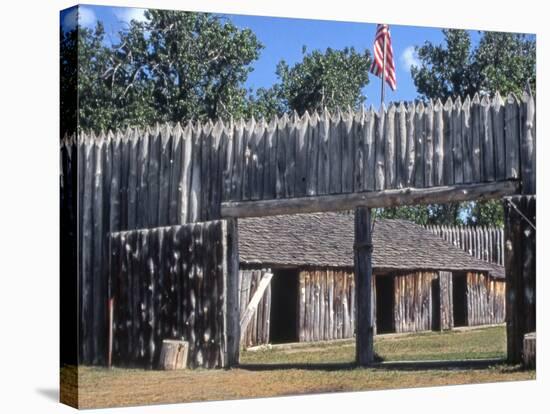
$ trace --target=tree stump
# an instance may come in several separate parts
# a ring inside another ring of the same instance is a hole
[[[532,332],[524,335],[523,346],[523,360],[525,368],[535,368],[536,364],[536,332]]]
[[[177,340],[167,340],[163,340],[160,356],[159,369],[164,370],[173,370],[186,369],[188,356],[189,344],[187,341]]]

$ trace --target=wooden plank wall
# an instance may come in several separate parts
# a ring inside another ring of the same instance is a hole
[[[454,328],[453,300],[452,281],[452,272],[440,271],[439,274],[440,306],[440,330],[448,330]]]
[[[505,323],[505,280],[496,280],[482,273],[467,272],[466,276],[467,284],[466,301],[467,299],[467,322],[468,326],[495,324]]]
[[[248,347],[265,344],[269,343],[271,300],[271,285],[269,285],[266,290],[248,327],[244,336],[244,342],[241,342],[241,347]],[[270,272],[270,270],[263,269],[261,270],[239,270],[239,292],[240,314],[242,316],[246,309],[249,302],[256,291],[260,281],[265,272]]]
[[[498,264],[504,266],[504,229],[500,227],[482,226],[457,226],[435,225],[428,225],[424,227],[429,231],[467,252],[478,259]]]
[[[353,337],[355,328],[356,305],[355,300],[355,282],[353,272],[340,269],[313,269],[300,271],[299,278],[299,342],[339,339]]]
[[[507,346],[508,360],[513,363],[518,363],[522,361],[523,343],[523,336],[527,333],[536,331],[536,200],[536,196],[516,196],[505,198],[504,206],[505,208],[506,284]]]
[[[226,302],[231,293],[227,291],[228,265],[227,245],[221,241],[227,237],[227,224],[223,221],[210,222],[114,233],[110,237],[111,252],[110,269],[110,289],[114,302],[113,337],[113,364],[117,366],[132,366],[154,368],[158,362],[163,339],[183,339],[189,342],[189,366],[209,368],[227,366],[227,330],[224,322]],[[101,335],[107,337],[106,332]]]
[[[416,272],[408,274],[402,274],[394,276],[394,314],[395,332],[410,332],[432,330],[432,280],[438,277],[438,272]]]
[[[492,100],[486,97],[424,104],[394,104],[380,110],[338,111],[279,117],[267,122],[263,120],[236,121],[157,125],[146,128],[96,134],[91,132],[62,139],[60,155],[63,180],[71,182],[76,174],[76,189],[63,186],[61,202],[68,203],[67,191],[72,191],[78,206],[78,246],[77,269],[79,284],[80,362],[86,364],[105,363],[105,340],[99,333],[106,329],[107,234],[113,232],[218,219],[222,201],[260,200],[370,191],[407,187],[425,187],[515,179],[522,179],[524,192],[535,192],[535,104],[531,93],[525,93],[520,100],[511,94],[505,101],[497,94]]]

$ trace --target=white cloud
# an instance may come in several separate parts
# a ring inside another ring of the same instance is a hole
[[[145,13],[145,9],[141,8],[123,7],[118,8],[113,8],[113,12],[118,19],[124,22],[128,23],[134,20],[139,22],[146,21]]]
[[[401,62],[406,70],[409,71],[412,66],[420,66],[420,62],[418,59],[417,55],[416,55],[414,46],[410,46],[405,49],[401,55]]]

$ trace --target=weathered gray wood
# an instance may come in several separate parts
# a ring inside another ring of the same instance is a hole
[[[361,111],[356,113],[353,119],[353,127],[352,134],[355,147],[353,163],[353,191],[358,192],[366,190],[366,172],[367,174],[366,163],[367,153],[366,142],[364,138],[364,125],[365,109],[362,105]],[[313,195],[312,193],[308,193],[308,195]]]
[[[445,158],[444,159],[445,151],[444,131],[443,118],[443,106],[440,100],[438,99],[435,104],[433,110],[433,131],[434,135],[433,140],[433,155],[434,153],[433,164],[434,178],[433,185],[440,186],[445,184],[444,174]]]
[[[425,155],[424,151],[426,138],[425,123],[424,121],[425,117],[425,110],[424,105],[421,101],[416,107],[415,120],[415,172],[414,187],[419,188],[424,187],[425,167]]]
[[[273,275],[272,273],[263,273],[260,280],[259,284],[257,288],[249,302],[243,314],[241,314],[240,321],[240,328],[241,334],[246,331],[248,325],[253,317],[257,311],[259,304],[271,282]],[[241,339],[242,342],[242,336]]]
[[[481,122],[481,109],[479,95],[476,93],[473,98],[471,104],[470,115],[472,151],[472,182],[478,182],[481,180],[482,170],[482,162],[483,158],[481,142],[482,125]]]
[[[295,178],[296,182],[295,187],[295,196],[305,196],[307,191],[307,182],[308,160],[309,153],[308,152],[308,132],[311,130],[309,113],[306,110],[302,117],[298,119],[296,126],[296,137],[295,141],[296,149],[296,171]]]
[[[459,184],[464,183],[463,148],[464,145],[462,131],[462,119],[461,112],[462,104],[459,96],[455,101],[453,106],[451,122],[451,130],[453,158],[454,176],[454,183]]]
[[[384,105],[382,105],[379,112],[375,114],[375,188],[377,191],[385,189],[385,148],[386,142],[384,138],[384,134],[386,114],[386,109]]]
[[[264,168],[264,198],[276,198],[276,175],[277,145],[277,119],[273,118],[268,124],[266,128],[265,145],[265,152],[266,165]]]
[[[284,197],[293,197],[295,193],[296,181],[296,142],[297,138],[296,130],[299,117],[295,110],[291,119],[285,127],[286,137],[287,141],[285,147],[286,152],[285,155],[285,168],[284,175],[285,179],[284,184]]]
[[[338,110],[330,117],[329,142],[329,155],[330,165],[329,188],[329,194],[341,193],[342,189],[342,139],[340,131],[340,124],[342,115],[340,110]]]
[[[365,121],[364,136],[366,151],[366,162],[365,166],[366,170],[365,176],[366,180],[366,190],[375,190],[375,166],[376,162],[375,141],[375,112],[373,107],[370,107],[365,116]]]
[[[317,194],[318,190],[317,186],[318,178],[319,153],[320,141],[320,126],[319,124],[320,120],[317,112],[313,112],[309,121],[310,128],[308,129],[307,144],[307,160],[306,183],[306,194],[308,196]]]
[[[369,208],[359,207],[355,209],[355,249],[354,253],[355,257],[355,282],[357,299],[356,340],[356,363],[362,366],[366,366],[374,362],[373,329],[372,286],[372,244],[371,221],[371,212]]]
[[[225,304],[223,308],[225,329],[224,334],[224,340],[227,357],[224,362],[224,366],[229,367],[239,363],[240,326],[239,321],[238,281],[239,263],[238,240],[238,232],[237,221],[233,219],[222,221],[222,232],[223,262],[228,264],[224,266],[223,271],[226,276],[224,278],[224,290]]]
[[[463,168],[463,182],[468,183],[473,182],[473,151],[474,151],[473,147],[472,130],[470,108],[471,104],[469,95],[467,96],[462,105],[462,109],[460,112],[461,120],[460,118],[461,130],[461,144]]]
[[[407,109],[402,101],[397,108],[396,113],[396,126],[395,131],[397,160],[396,161],[396,188],[402,188],[406,186],[406,171],[407,149],[407,134],[406,123]]]
[[[159,368],[163,370],[178,370],[187,368],[187,364],[189,345],[188,341],[172,340],[163,340],[160,356]]]
[[[277,142],[276,161],[276,198],[284,198],[286,195],[285,191],[286,185],[286,177],[285,173],[286,167],[286,155],[287,151],[286,148],[289,144],[288,131],[287,124],[288,126],[288,117],[286,113],[278,120],[277,131],[277,137],[276,144]]]
[[[443,166],[444,184],[447,185],[454,184],[454,176],[453,133],[453,105],[450,96],[446,101],[443,110],[443,135],[444,157],[445,162]]]
[[[396,188],[396,171],[397,163],[396,148],[395,125],[395,116],[396,108],[392,103],[388,109],[385,124],[385,175],[385,188]]]
[[[179,184],[179,200],[180,216],[179,223],[184,224],[190,221],[189,213],[190,211],[190,193],[192,173],[192,164],[193,138],[193,127],[190,121],[182,132],[182,153],[181,180]]]
[[[491,181],[495,179],[495,156],[493,132],[493,124],[490,103],[488,96],[486,95],[481,99],[480,118],[481,147],[482,151],[481,174],[480,180],[484,181]]]
[[[434,109],[433,102],[430,100],[425,110],[424,119],[424,131],[425,135],[424,158],[425,165],[424,170],[424,186],[434,186],[434,114]]]
[[[520,147],[520,137],[519,102],[514,94],[511,94],[507,97],[505,109],[505,133],[506,163],[506,178],[515,178],[519,177]]]
[[[499,180],[506,178],[506,160],[505,137],[505,128],[504,103],[500,95],[497,90],[491,106],[491,113],[495,153],[495,165],[496,179]]]
[[[524,335],[523,344],[523,363],[524,367],[528,369],[532,369],[536,367],[536,332],[532,332]]]
[[[342,154],[342,174],[341,178],[342,182],[342,192],[353,192],[353,166],[355,150],[355,146],[353,134],[353,114],[350,107],[349,109],[341,114],[340,131]]]
[[[529,90],[523,93],[521,107],[522,126],[521,129],[521,168],[522,190],[522,194],[536,194],[536,178],[535,171],[536,157],[534,156],[536,143],[535,124],[535,101]]]
[[[535,261],[536,245],[535,230],[527,220],[535,224],[535,209],[536,200],[535,196],[515,196],[504,199],[505,225],[504,229],[505,243],[506,303],[507,337],[507,353],[508,361],[512,363],[518,363],[522,362],[523,344],[523,334],[536,330],[536,311],[535,307],[536,289],[536,272]]]
[[[407,205],[437,203],[446,203],[456,201],[481,200],[493,199],[517,193],[519,188],[518,182],[513,180],[504,181],[482,184],[466,184],[450,186],[434,187],[422,189],[411,188],[358,193],[296,198],[288,199],[222,203],[221,212],[222,217],[253,217],[286,214],[311,213],[315,212],[349,210],[361,205],[373,208],[388,207],[396,205]]]
[[[318,194],[329,194],[330,165],[330,149],[329,145],[330,125],[330,115],[326,109],[325,109],[320,117],[319,128],[319,148],[317,182],[318,190]]]

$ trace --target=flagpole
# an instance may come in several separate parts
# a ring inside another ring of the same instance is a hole
[[[386,81],[386,69],[385,71],[386,65],[386,50],[387,46],[386,44],[387,40],[387,36],[388,35],[384,34],[383,51],[383,64],[381,92],[381,107],[383,106],[384,102],[385,83]]]

